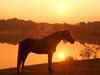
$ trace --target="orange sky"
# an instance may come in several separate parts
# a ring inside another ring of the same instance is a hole
[[[76,23],[82,21],[95,21],[100,20],[100,0],[0,0],[0,19],[14,18],[15,17],[22,19],[28,20],[32,20],[38,22],[47,22],[52,23],[59,22]]]

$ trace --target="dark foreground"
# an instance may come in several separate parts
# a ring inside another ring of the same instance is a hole
[[[68,62],[68,61],[65,62],[53,63],[53,67],[54,73],[53,74],[49,74],[47,68],[48,67],[47,64],[43,64],[30,66],[25,67],[25,72],[21,72],[21,74],[19,75],[100,75],[100,59],[97,59],[93,60],[86,60],[76,61],[72,61]],[[10,68],[12,69],[8,69],[0,70],[0,75],[17,75],[16,72],[16,68]]]

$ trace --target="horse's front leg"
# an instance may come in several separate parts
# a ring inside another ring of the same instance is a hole
[[[49,73],[53,73],[52,66],[52,61],[53,53],[49,53],[51,54],[48,54],[48,67]]]

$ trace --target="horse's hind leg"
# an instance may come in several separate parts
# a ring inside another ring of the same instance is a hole
[[[26,58],[28,54],[28,53],[25,47],[24,49],[20,44],[19,47],[18,55],[17,66],[17,74],[19,74],[19,73],[24,66],[24,63]]]
[[[24,64],[26,59],[28,55],[28,53],[25,53],[22,60],[22,71],[24,71]]]
[[[18,55],[17,66],[17,74],[19,74],[20,70],[20,68],[22,60],[21,56],[21,52],[19,50]]]
[[[25,70],[23,70],[25,61],[27,57],[28,53],[21,52],[19,56],[18,56],[17,69],[17,73],[18,75],[21,70],[23,71]]]

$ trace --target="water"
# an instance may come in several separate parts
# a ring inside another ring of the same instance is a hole
[[[12,67],[16,67],[17,61],[18,48],[18,44],[16,45],[9,44],[3,43],[5,44],[0,43],[0,69],[3,69]],[[31,53],[30,53],[27,58],[28,58],[25,63],[27,65],[37,64],[46,63],[47,61],[47,56],[45,55],[39,55]],[[40,63],[40,61],[41,61],[41,62]]]

